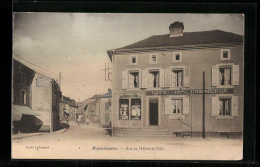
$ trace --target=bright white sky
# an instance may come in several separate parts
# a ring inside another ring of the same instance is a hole
[[[113,49],[125,46],[149,37],[153,35],[169,34],[169,25],[175,21],[180,21],[184,23],[184,32],[204,31],[217,29],[242,35],[244,35],[244,16],[241,14],[151,14],[116,14],[94,13],[14,13],[13,49],[14,55],[31,62],[40,67],[50,76],[54,78],[58,78],[58,73],[61,72],[63,78],[61,83],[61,87],[63,95],[68,96],[73,99],[82,101],[96,94],[101,94],[106,93],[108,88],[111,88],[111,82],[105,82],[104,77],[104,73],[100,68],[104,69],[104,64],[108,62],[107,50]]]

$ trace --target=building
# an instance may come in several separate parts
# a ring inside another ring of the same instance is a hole
[[[56,81],[42,74],[32,67],[30,64],[15,56],[14,55],[13,64],[13,71],[12,94],[12,113],[13,133],[20,132],[45,131],[54,131],[59,129],[59,107],[58,103],[61,96],[61,92],[58,85]]]
[[[113,135],[120,135],[142,134],[149,134],[151,130],[155,135],[167,134],[170,135],[190,135],[204,137],[214,136],[241,137],[243,132],[243,112],[244,68],[243,64],[244,60],[244,55],[243,36],[232,33],[219,30],[194,32],[184,32],[184,24],[181,22],[175,22],[169,26],[169,34],[161,35],[155,35],[140,41],[121,48],[107,51],[109,57],[112,63],[113,73],[112,86],[112,123]],[[204,73],[205,79],[202,78]]]
[[[64,122],[71,121],[76,121],[76,117],[78,112],[77,113],[78,107],[78,106],[75,101],[74,99],[70,99],[69,97],[63,96],[62,97],[59,103],[59,108],[60,108],[59,112],[60,120]]]
[[[111,106],[112,94],[112,90],[110,89],[107,90],[109,91],[101,96],[100,97],[100,126],[103,127],[111,127]]]

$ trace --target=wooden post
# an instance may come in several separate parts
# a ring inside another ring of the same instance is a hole
[[[202,120],[202,137],[205,138],[205,71],[203,71],[203,105]]]

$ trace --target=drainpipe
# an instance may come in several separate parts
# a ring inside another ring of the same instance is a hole
[[[115,88],[114,90],[115,85],[113,83],[112,90],[112,106],[113,104],[112,110],[112,114],[111,127],[112,125],[111,130],[111,134],[113,138],[114,136],[113,128],[114,126],[113,127],[114,120],[113,122],[115,107],[115,98],[114,100],[115,96]],[[115,80],[115,68],[114,57],[115,49],[113,49],[111,61],[113,66],[112,71],[114,74],[111,75],[113,75],[113,79],[112,82],[116,81]],[[114,93],[114,97],[113,95]]]

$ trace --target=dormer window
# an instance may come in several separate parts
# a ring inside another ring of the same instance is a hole
[[[129,61],[130,65],[137,65],[138,62],[137,57],[136,55],[131,55],[130,58],[130,63]]]
[[[221,60],[230,60],[230,49],[221,49]]]
[[[180,52],[174,52],[173,55],[173,62],[182,62],[182,53]]]

